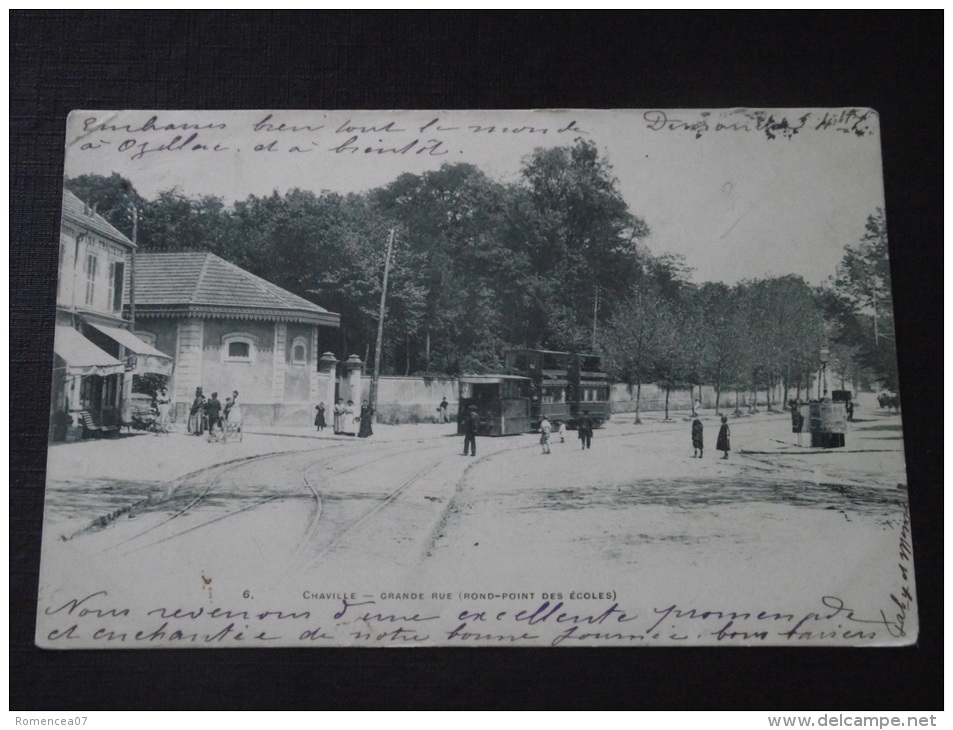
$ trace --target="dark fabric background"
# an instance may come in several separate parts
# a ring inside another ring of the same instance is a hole
[[[10,707],[19,709],[467,708],[798,709],[942,709],[942,503],[941,420],[944,400],[941,369],[942,13],[849,14],[788,12],[772,14],[514,13],[453,13],[310,12],[306,13],[15,11],[10,13],[11,121],[11,574]],[[41,525],[65,118],[70,109],[367,108],[734,107],[872,106],[880,111],[894,283],[921,628],[920,647],[896,650],[821,649],[329,650],[187,650],[43,652],[32,646]]]

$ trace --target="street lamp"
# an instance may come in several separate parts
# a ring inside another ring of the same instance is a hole
[[[823,394],[825,398],[827,395],[826,369],[830,356],[830,349],[825,345],[820,348],[819,357],[822,367]],[[819,390],[820,388],[820,382],[819,384]]]

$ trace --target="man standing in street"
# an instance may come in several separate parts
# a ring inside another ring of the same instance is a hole
[[[465,432],[464,449],[463,455],[468,455],[475,456],[475,439],[480,425],[480,421],[478,411],[476,405],[470,405],[467,413],[464,417],[465,419],[464,428]]]
[[[216,427],[221,428],[221,404],[217,397],[217,392],[213,392],[210,399],[205,404],[205,409],[207,420],[207,425],[209,433],[209,439],[213,438]]]
[[[438,410],[440,417],[442,423],[449,423],[448,408],[448,401],[444,395],[439,405]]]
[[[582,449],[587,449],[591,448],[591,441],[593,433],[593,422],[588,410],[584,410],[582,419],[580,421],[578,428],[578,436],[581,441],[581,445]]]

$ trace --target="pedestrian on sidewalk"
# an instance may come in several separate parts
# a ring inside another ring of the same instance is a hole
[[[728,420],[726,416],[722,416],[721,421],[721,425],[717,439],[716,445],[716,449],[724,452],[723,459],[728,459],[728,454],[730,450],[730,430],[728,426]]]
[[[355,436],[356,432],[353,428],[353,424],[359,420],[358,418],[354,416],[354,404],[353,400],[348,400],[346,404],[343,408],[342,419],[342,428],[345,428],[344,434],[350,436]]]
[[[157,433],[168,433],[169,429],[171,406],[171,400],[167,392],[166,388],[161,388],[155,399],[158,412],[158,429]]]
[[[583,416],[578,427],[578,438],[581,440],[581,449],[587,449],[591,448],[591,441],[593,434],[593,422],[588,410],[583,410]]]
[[[343,399],[339,398],[335,404],[333,410],[333,432],[340,435],[343,431],[344,419],[344,404]]]
[[[465,435],[463,455],[475,456],[476,436],[479,430],[480,422],[478,410],[476,405],[470,405],[467,412],[464,417],[464,427]]]
[[[359,417],[360,423],[358,437],[365,438],[373,435],[372,426],[372,418],[374,411],[369,405],[368,400],[363,400]]]
[[[540,443],[542,447],[542,454],[550,454],[550,436],[552,429],[551,422],[543,415],[540,425]]]
[[[325,414],[325,404],[322,402],[315,407],[316,413],[314,421],[314,425],[317,429],[320,433],[326,425]]]
[[[444,396],[439,404],[438,409],[442,423],[449,423],[448,408],[449,404],[445,396]]]
[[[217,440],[218,436],[214,433],[217,426],[221,430],[221,413],[222,405],[217,396],[217,392],[213,392],[209,400],[205,402],[204,406],[206,415],[206,420],[209,434],[208,435],[209,440]]]
[[[188,432],[194,435],[201,436],[205,429],[205,400],[202,387],[196,387],[195,396],[192,404],[190,408],[188,424]]]
[[[693,458],[703,458],[703,425],[699,418],[693,419],[691,431],[694,451]]]

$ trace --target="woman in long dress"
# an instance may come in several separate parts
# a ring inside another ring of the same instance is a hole
[[[342,430],[346,435],[353,436],[355,435],[355,431],[352,426],[357,419],[354,416],[354,405],[352,400],[348,400],[346,404],[343,406],[342,417]]]
[[[195,435],[202,435],[205,429],[205,400],[202,387],[196,388],[194,401],[190,409],[188,425],[188,432]]]
[[[727,416],[722,416],[721,421],[721,425],[717,439],[716,449],[724,452],[723,459],[727,459],[730,448],[730,430],[727,424]]]
[[[156,398],[156,402],[158,413],[158,423],[159,431],[165,433],[169,432],[169,426],[171,406],[171,400],[168,395],[166,389],[162,388]]]
[[[333,408],[333,430],[335,434],[339,434],[343,432],[344,420],[344,405],[342,399],[338,399]]]
[[[372,418],[374,411],[370,407],[367,400],[364,400],[361,407],[359,419],[360,419],[360,425],[358,435],[360,437],[365,438],[373,435],[372,426]]]

